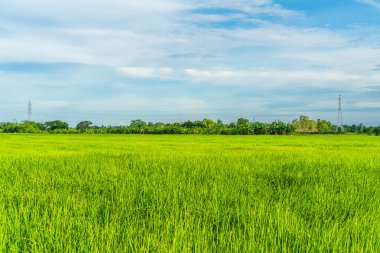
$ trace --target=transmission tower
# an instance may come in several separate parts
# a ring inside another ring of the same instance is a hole
[[[30,101],[28,103],[28,121],[31,121],[32,119],[32,105]]]
[[[338,115],[337,119],[336,132],[340,133],[344,132],[343,122],[342,107],[342,98],[341,94],[339,94],[338,109]]]

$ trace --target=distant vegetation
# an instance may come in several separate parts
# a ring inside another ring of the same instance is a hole
[[[151,122],[147,123],[141,119],[132,120],[130,124],[125,126],[95,126],[89,121],[85,121],[79,122],[75,128],[69,127],[68,123],[57,120],[43,123],[31,121],[24,121],[20,123],[8,122],[4,123],[0,123],[0,132],[9,133],[50,133],[73,134],[85,133],[88,134],[209,134],[232,135],[288,135],[296,133],[307,134],[323,134],[336,133],[336,127],[329,121],[319,119],[314,121],[307,116],[300,116],[300,118],[293,120],[291,124],[276,120],[270,123],[252,122],[244,118],[240,118],[235,122],[225,124],[220,120],[214,121],[210,119],[204,119],[201,121],[188,121],[180,123],[173,123]],[[358,125],[344,125],[344,133],[360,133],[372,135],[380,135],[380,127],[366,126],[360,124]]]

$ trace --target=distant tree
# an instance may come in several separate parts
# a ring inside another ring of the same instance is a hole
[[[45,124],[40,122],[34,122],[35,125],[42,131],[46,131],[47,130]]]
[[[248,119],[243,118],[239,118],[237,121],[236,126],[239,127],[247,125],[250,123]]]
[[[189,120],[187,121],[182,123],[182,127],[188,128],[192,128],[194,125],[195,124],[191,121]]]
[[[228,125],[229,128],[235,128],[236,126],[235,122],[230,122]]]
[[[11,133],[37,133],[44,132],[66,134],[88,133],[93,134],[192,134],[211,134],[234,135],[260,135],[271,134],[276,135],[287,134],[291,134],[295,131],[301,133],[326,133],[335,132],[335,126],[328,121],[320,119],[316,121],[311,119],[307,116],[302,115],[290,124],[279,121],[275,121],[271,123],[251,122],[247,119],[243,118],[239,118],[236,122],[225,124],[219,119],[215,122],[207,118],[200,121],[186,121],[182,123],[173,123],[151,122],[147,123],[140,119],[132,120],[129,126],[92,126],[92,122],[88,121],[79,122],[75,128],[69,128],[68,123],[58,120],[42,123],[30,121],[16,122],[8,122],[0,123],[0,132]],[[354,125],[344,125],[344,133],[365,133],[369,135],[380,135],[380,127],[368,126],[362,124]]]
[[[68,123],[58,120],[53,121],[45,122],[45,126],[46,130],[51,131],[64,129],[68,129],[69,127]]]
[[[252,124],[253,128],[253,134],[260,135],[267,134],[269,130],[268,129],[266,124],[258,122],[256,122]]]
[[[205,118],[207,119],[203,119],[202,124],[202,126],[205,128],[209,128],[207,129],[213,128],[216,124],[213,120],[209,119]]]
[[[160,122],[156,122],[154,125],[155,128],[162,128],[166,125],[164,123]]]
[[[374,132],[376,136],[379,136],[380,134],[380,126],[376,127],[375,126]]]
[[[76,127],[76,129],[82,132],[83,132],[93,124],[91,121],[81,121],[83,122],[79,122]]]
[[[193,123],[193,127],[203,127],[203,122],[201,121],[194,121]]]
[[[3,132],[8,133],[19,133],[21,132],[20,127],[20,125],[18,123],[8,122],[4,124],[2,128],[3,128]]]
[[[364,133],[366,128],[361,122],[360,124],[356,125],[356,124],[349,126],[346,127],[348,128],[344,130],[348,130],[348,132],[355,133]]]
[[[146,122],[140,119],[136,119],[138,120],[132,120],[130,124],[130,127],[135,128],[143,128],[147,126]]]
[[[329,133],[333,131],[332,123],[328,121],[319,119],[317,121],[317,129],[319,133]]]
[[[273,121],[269,126],[269,133],[273,135],[281,135],[290,134],[294,131],[294,127],[292,124],[288,124],[280,121]]]
[[[357,132],[359,133],[363,133],[365,128],[365,127],[361,122],[358,126]]]
[[[293,125],[296,131],[296,132],[305,133],[313,133],[318,131],[317,126],[317,122],[313,120],[309,119],[309,117],[307,116],[302,115],[299,119],[295,119],[293,122]]]
[[[41,123],[39,123],[31,121],[25,121],[20,124],[19,125],[19,132],[26,133],[38,133],[42,132],[43,128]]]

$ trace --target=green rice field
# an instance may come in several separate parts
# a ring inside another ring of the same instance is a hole
[[[321,136],[316,135],[300,136],[261,136],[95,135],[14,135],[0,134],[0,252],[280,252],[380,252],[380,137],[353,135]]]

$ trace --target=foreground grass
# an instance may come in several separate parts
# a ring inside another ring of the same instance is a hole
[[[0,135],[0,252],[233,252],[379,252],[380,245],[380,139],[376,137],[358,136],[137,136],[106,135],[102,136],[86,135],[73,136],[47,135]]]

